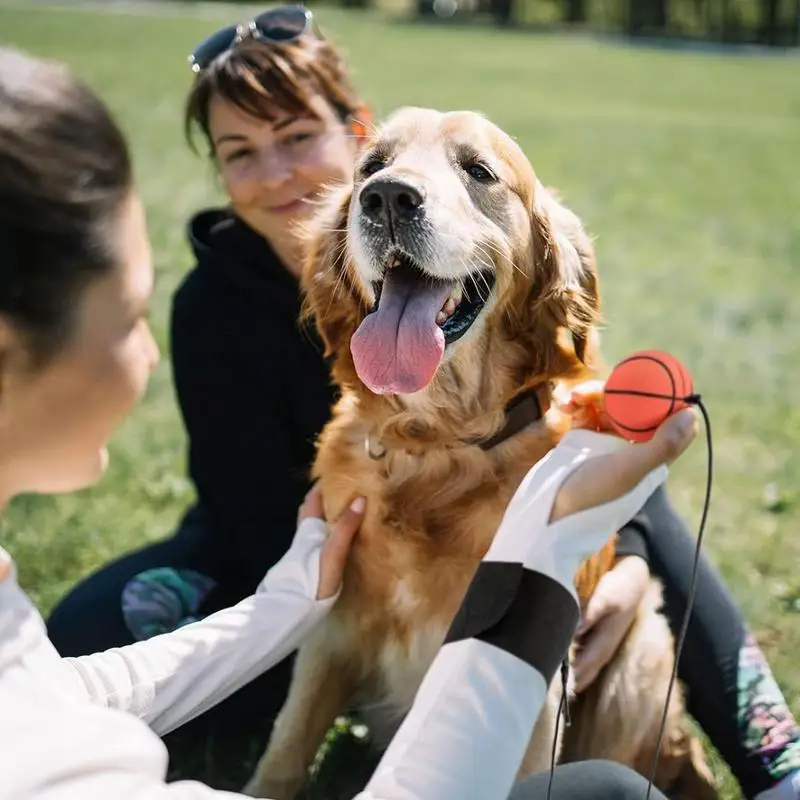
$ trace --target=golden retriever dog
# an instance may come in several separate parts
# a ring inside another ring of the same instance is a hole
[[[393,114],[375,134],[356,167],[353,184],[341,188],[314,223],[303,279],[308,308],[325,343],[341,396],[319,440],[313,475],[321,482],[328,519],[335,518],[358,493],[367,497],[367,515],[352,549],[340,599],[298,652],[289,696],[276,721],[270,743],[245,791],[253,796],[291,800],[304,782],[316,751],[337,714],[359,707],[375,736],[385,744],[409,709],[512,496],[526,472],[556,444],[570,424],[553,403],[557,393],[600,374],[596,328],[600,313],[593,245],[577,217],[540,183],[524,154],[509,136],[478,114],[407,108]],[[660,589],[654,582],[620,651],[590,689],[571,705],[572,722],[561,742],[561,760],[611,758],[649,775],[674,658],[674,642],[660,610]],[[655,785],[674,797],[717,797],[699,743],[686,731],[681,690],[677,686],[672,696]],[[518,774],[549,769],[560,688],[557,677]],[[614,564],[613,541],[575,576],[582,603],[587,601],[599,577]]]

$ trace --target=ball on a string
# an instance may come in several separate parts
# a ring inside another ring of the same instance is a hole
[[[631,441],[640,443],[650,440],[658,428],[669,416],[690,406],[686,399],[693,394],[693,383],[689,372],[678,359],[667,353],[655,350],[644,350],[635,353],[623,360],[614,368],[604,387],[604,409],[609,423],[618,435]]]

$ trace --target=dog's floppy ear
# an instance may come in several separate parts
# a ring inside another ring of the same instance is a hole
[[[571,334],[575,354],[581,362],[590,363],[595,347],[596,327],[601,318],[598,279],[593,245],[579,218],[542,185],[537,184],[532,206],[531,220],[533,255],[535,263],[532,302],[545,308],[556,324],[565,327]]]
[[[342,343],[350,338],[357,327],[359,314],[358,294],[354,289],[348,267],[347,227],[352,187],[347,184],[330,191],[324,210],[315,217],[305,233],[305,253],[301,285],[304,295],[301,319],[306,322],[312,319],[325,347],[326,358],[335,352],[349,352],[349,346]]]

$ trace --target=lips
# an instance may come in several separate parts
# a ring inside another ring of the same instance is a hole
[[[291,213],[307,207],[314,196],[312,192],[299,198],[283,203],[264,207],[264,211],[268,213],[277,215]]]

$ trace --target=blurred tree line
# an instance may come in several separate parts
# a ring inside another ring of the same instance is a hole
[[[543,25],[576,27],[620,34],[634,38],[645,37],[689,38],[710,42],[759,44],[776,47],[796,47],[800,45],[800,0],[417,0],[419,13],[424,16],[486,16],[501,24],[518,22]],[[349,2],[367,4],[370,0],[343,0]]]
[[[707,42],[756,44],[774,47],[800,47],[800,0],[304,0],[311,8],[317,3],[355,9],[381,8],[391,11],[410,12],[424,19],[544,27],[569,27],[622,35],[634,38],[687,38]],[[253,0],[226,0],[233,3],[246,2],[251,5]],[[264,0],[266,5],[285,0]]]

